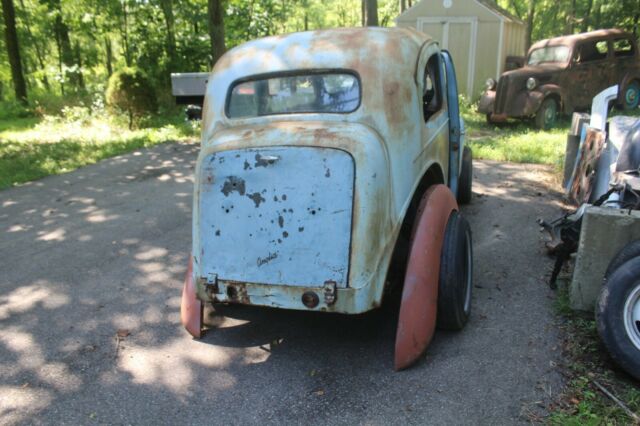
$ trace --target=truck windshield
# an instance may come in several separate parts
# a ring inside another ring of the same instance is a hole
[[[290,76],[272,77],[239,82],[232,86],[230,94],[227,100],[226,113],[229,118],[244,118],[278,114],[303,113],[347,113],[356,110],[360,103],[360,84],[358,79],[353,73],[318,73]]]
[[[533,50],[530,54],[528,60],[528,65],[536,65],[541,63],[550,62],[557,62],[564,63],[568,62],[569,58],[569,47],[565,46],[548,46]]]

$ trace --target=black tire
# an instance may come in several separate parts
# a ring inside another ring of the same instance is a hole
[[[596,319],[598,332],[604,344],[614,361],[636,379],[640,380],[640,320],[634,312],[640,302],[640,256],[626,262],[613,272],[603,287],[596,305]]]
[[[552,98],[546,98],[542,103],[536,114],[535,119],[535,123],[538,128],[542,130],[548,130],[554,127],[557,119],[558,113],[558,103]]]
[[[439,284],[437,323],[439,328],[447,330],[461,330],[467,322],[470,314],[473,282],[473,257],[470,226],[465,218],[461,216],[459,212],[453,212],[448,221],[445,233],[441,257]]]
[[[640,257],[640,240],[636,240],[624,246],[613,258],[609,264],[605,273],[604,279],[605,283],[615,270],[628,261],[636,257]]]
[[[472,194],[473,167],[472,162],[472,150],[468,147],[465,146],[463,151],[460,174],[459,176],[457,194],[457,199],[459,204],[468,204],[471,202]]]

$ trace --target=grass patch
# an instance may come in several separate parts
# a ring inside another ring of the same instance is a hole
[[[476,112],[474,106],[464,103],[461,107],[461,114],[465,121],[467,135],[465,142],[472,148],[474,158],[523,163],[551,164],[560,170],[563,164],[566,141],[566,137],[570,124],[568,119],[560,119],[557,127],[548,131],[537,130],[532,123],[527,121],[512,121],[499,125],[491,125],[486,122],[484,115]]]
[[[136,130],[128,130],[127,125],[119,120],[110,118],[104,115],[90,115],[86,112],[75,110],[61,116],[46,116],[41,119],[31,117],[0,120],[0,189],[41,178],[53,174],[65,173],[100,160],[169,141],[183,141],[194,140],[200,130],[191,123],[187,123],[179,116],[155,117],[148,127]]]
[[[600,341],[593,315],[570,310],[567,285],[560,285],[555,305],[557,312],[562,315],[564,322],[562,326],[565,337],[563,345],[564,354],[568,361],[564,372],[568,380],[568,386],[558,400],[548,420],[552,425],[612,425],[633,424],[631,420],[622,409],[607,397],[594,385],[596,381],[605,387],[628,406],[634,413],[640,413],[640,388],[631,378],[615,366]]]

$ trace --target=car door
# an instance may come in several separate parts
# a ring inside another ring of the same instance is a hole
[[[611,84],[620,84],[629,71],[637,64],[636,53],[636,47],[631,38],[625,36],[612,39],[612,50],[613,58],[612,62],[614,66],[614,75]]]
[[[568,95],[571,99],[571,104],[580,109],[588,108],[591,104],[591,100],[595,95],[609,86],[612,78],[613,70],[610,65],[609,54],[610,50],[607,38],[587,40],[579,43],[574,50],[569,81]]]

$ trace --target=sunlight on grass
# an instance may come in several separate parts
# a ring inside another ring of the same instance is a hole
[[[563,163],[567,134],[570,122],[568,118],[558,121],[558,127],[549,131],[542,131],[534,128],[532,123],[524,121],[513,121],[496,126],[487,124],[484,116],[476,112],[474,106],[463,104],[461,108],[461,113],[465,121],[466,129],[466,143],[472,148],[474,158],[523,163],[549,164],[561,169]]]
[[[502,132],[498,135],[493,137],[481,137],[476,139],[468,138],[468,142],[473,151],[474,157],[478,158],[521,163],[533,163],[550,164],[559,167],[562,163],[565,150],[566,136],[566,130],[555,129],[551,131],[541,131],[531,130]]]
[[[171,141],[194,142],[199,131],[198,125],[183,122],[181,117],[171,117],[163,119],[154,119],[154,126],[135,130],[128,130],[126,125],[103,116],[93,117],[57,117],[48,116],[38,122],[36,118],[0,120],[0,189],[55,174],[65,173],[86,165],[95,163],[103,159],[126,153],[137,149]]]

